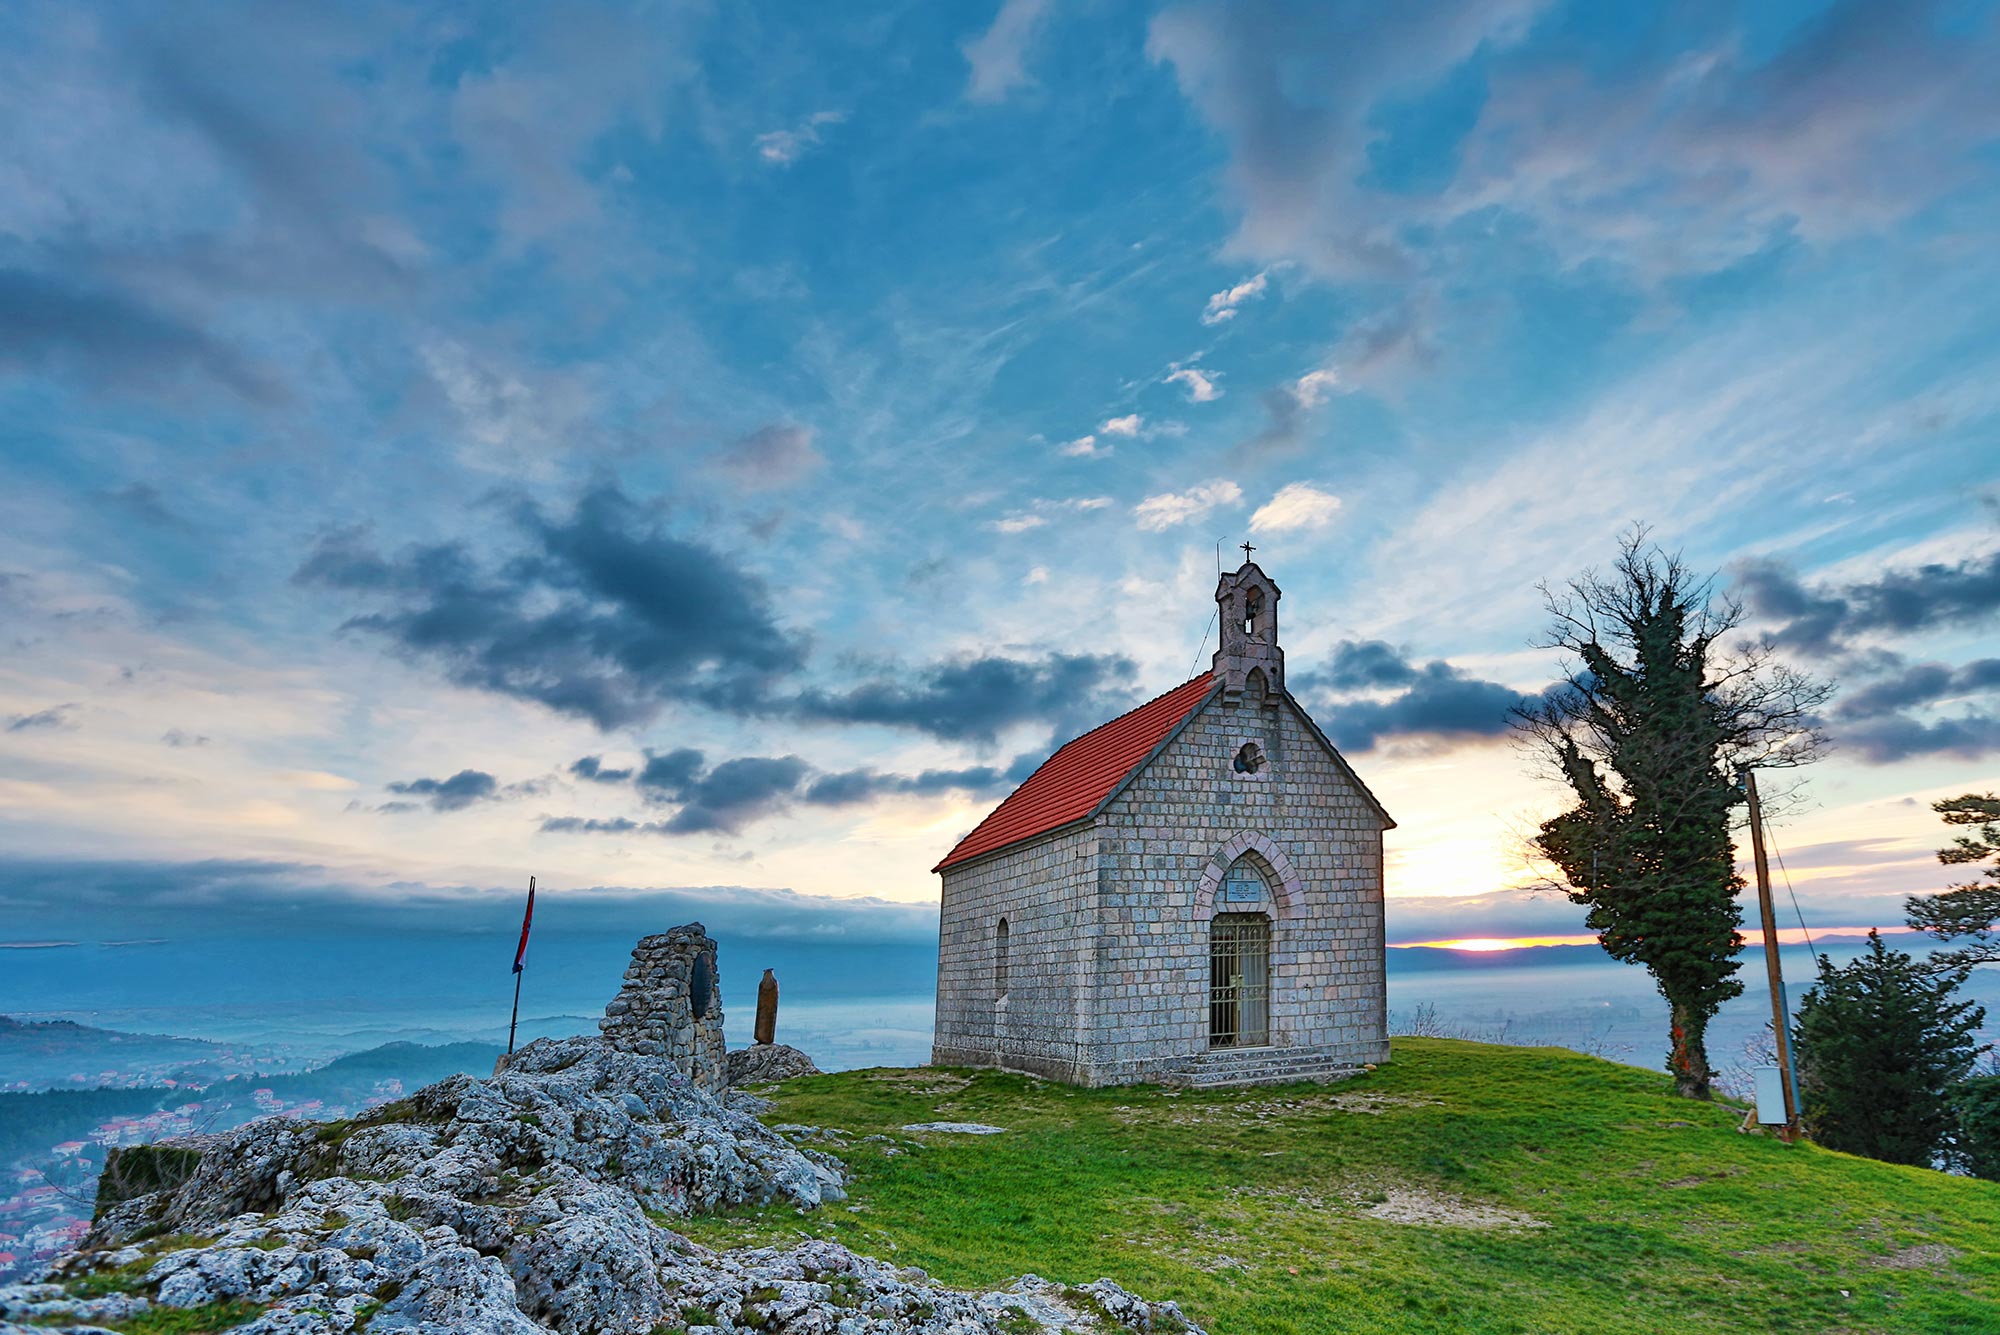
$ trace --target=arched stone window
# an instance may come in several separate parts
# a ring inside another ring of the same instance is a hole
[[[692,966],[689,989],[690,1014],[697,1020],[707,1015],[714,998],[715,967],[711,951],[704,950],[696,956]]]
[[[1254,742],[1245,742],[1238,750],[1231,765],[1235,773],[1254,774],[1259,772],[1267,762],[1261,748]]]
[[[1005,1000],[1009,990],[1009,924],[1003,916],[998,922],[995,931],[995,995],[997,1000]]]

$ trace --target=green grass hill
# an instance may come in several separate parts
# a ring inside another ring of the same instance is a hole
[[[1026,1271],[1071,1284],[1108,1276],[1152,1298],[1173,1298],[1215,1335],[1251,1332],[1951,1332],[2000,1332],[2000,1186],[1738,1133],[1742,1110],[1675,1099],[1665,1075],[1556,1050],[1405,1038],[1387,1067],[1342,1084],[1201,1093],[1141,1088],[1081,1090],[1010,1075],[933,1068],[856,1071],[796,1080],[769,1092],[778,1105],[764,1120],[839,1129],[844,1140],[812,1142],[841,1156],[853,1173],[852,1199],[810,1215],[772,1208],[676,1225],[713,1246],[828,1236],[959,1285],[992,1286]],[[939,1120],[1004,1126],[999,1136],[902,1131],[902,1126]]]

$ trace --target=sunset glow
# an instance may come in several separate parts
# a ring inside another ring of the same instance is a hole
[[[1514,937],[1475,937],[1391,943],[1391,950],[1421,947],[1483,953],[1543,946],[1598,944],[1596,935],[1582,934]],[[1812,940],[1863,936],[1871,929],[1867,926],[1827,926],[1812,931]],[[1800,928],[1779,928],[1777,935],[1781,945],[1806,944],[1807,936]],[[1885,937],[1914,934],[1906,927],[1885,926],[1876,929]],[[1760,935],[1752,929],[1745,932],[1746,945],[1756,945]]]

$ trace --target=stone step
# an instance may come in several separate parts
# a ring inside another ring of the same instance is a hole
[[[1177,1073],[1190,1076],[1203,1075],[1228,1075],[1251,1071],[1327,1066],[1345,1069],[1359,1065],[1350,1059],[1327,1055],[1274,1058],[1259,1062],[1249,1062],[1193,1065],[1177,1068]]]
[[[1183,1088],[1209,1090],[1261,1085],[1342,1079],[1359,1073],[1361,1068],[1350,1060],[1327,1052],[1287,1050],[1266,1050],[1254,1061],[1248,1053],[1232,1056],[1236,1059],[1216,1061],[1207,1056],[1186,1060],[1163,1075],[1163,1083]]]
[[[1171,1068],[1181,1070],[1226,1069],[1236,1067],[1266,1066],[1272,1063],[1317,1060],[1341,1060],[1341,1054],[1333,1047],[1271,1047],[1210,1050],[1173,1059],[1169,1064]]]

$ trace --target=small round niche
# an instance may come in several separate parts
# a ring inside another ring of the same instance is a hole
[[[1253,774],[1258,773],[1267,763],[1265,756],[1256,743],[1247,741],[1240,747],[1233,760],[1233,768],[1236,773]]]

